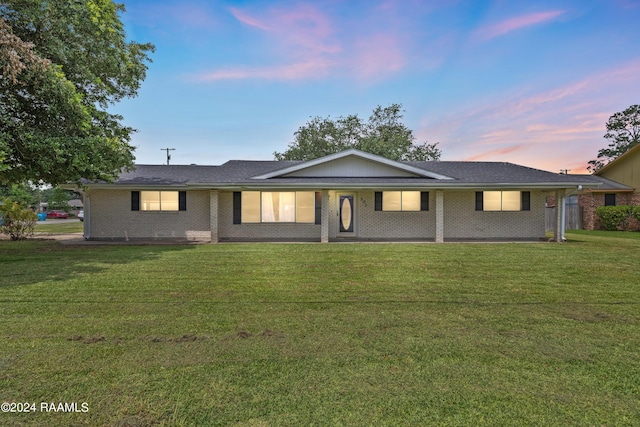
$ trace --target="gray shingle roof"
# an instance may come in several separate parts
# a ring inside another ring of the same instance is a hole
[[[240,186],[311,186],[319,187],[324,185],[367,186],[393,186],[400,185],[430,187],[464,187],[488,185],[509,185],[563,187],[569,187],[580,184],[597,185],[591,175],[562,175],[505,162],[458,162],[442,161],[420,162],[407,162],[409,165],[452,178],[452,180],[442,180],[423,177],[407,178],[352,178],[346,177],[324,178],[294,177],[276,177],[265,179],[254,179],[253,177],[286,168],[301,162],[298,161],[253,161],[233,160],[218,166],[182,165],[136,165],[135,170],[123,173],[113,185],[120,186],[199,186],[219,187]],[[600,184],[603,179],[598,177]]]

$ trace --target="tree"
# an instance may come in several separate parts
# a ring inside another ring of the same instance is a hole
[[[421,144],[414,144],[415,138],[412,131],[402,123],[402,106],[398,104],[392,104],[386,107],[377,106],[365,124],[357,115],[350,115],[333,120],[329,118],[314,117],[294,133],[294,142],[290,144],[287,150],[282,153],[274,152],[275,160],[309,160],[353,148],[395,160],[440,160],[441,150],[437,147],[438,143],[432,144],[425,142]]]
[[[629,107],[621,112],[616,113],[610,117],[606,125],[607,133],[603,136],[610,141],[608,148],[601,149],[598,153],[597,159],[589,161],[588,169],[593,172],[598,170],[636,145],[640,142],[640,105],[636,104]]]
[[[5,198],[13,202],[17,202],[22,205],[28,207],[36,207],[38,200],[37,194],[38,190],[33,188],[29,185],[24,183],[19,183],[17,184],[12,184],[8,186],[0,186],[0,199]]]
[[[29,1],[17,0],[1,0],[0,5],[0,184],[43,181],[54,184],[86,178],[92,180],[113,180],[123,168],[130,168],[133,163],[133,147],[129,143],[133,129],[123,125],[121,116],[107,112],[108,107],[124,98],[135,96],[146,74],[149,55],[154,49],[153,45],[128,42],[120,16],[125,7],[106,0],[71,2],[64,0]]]
[[[48,210],[63,210],[68,211],[70,207],[68,203],[72,198],[70,192],[59,187],[55,187],[51,193],[48,199]]]

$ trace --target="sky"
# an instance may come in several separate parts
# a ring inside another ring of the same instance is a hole
[[[136,148],[136,164],[159,164],[167,162],[165,148],[173,148],[171,164],[221,164],[231,159],[274,160],[273,152],[283,152],[294,139],[294,132],[314,117],[337,117],[355,114],[366,120],[377,105],[403,104],[403,123],[412,130],[417,142],[439,143],[443,160],[510,162],[555,172],[586,173],[586,166],[608,142],[604,137],[608,117],[640,101],[640,0],[469,1],[437,0],[319,0],[311,1],[121,0],[127,9],[121,16],[129,40],[152,43],[157,47],[138,96],[115,104],[110,111],[123,115],[125,124],[138,130],[131,142]]]

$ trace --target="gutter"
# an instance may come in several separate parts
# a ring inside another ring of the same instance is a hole
[[[398,183],[341,183],[337,182],[315,183],[271,183],[244,183],[226,183],[217,185],[213,184],[199,183],[194,183],[186,185],[188,189],[209,189],[237,191],[242,190],[285,189],[313,189],[320,190],[327,189],[346,190],[373,189],[380,190],[395,189],[454,190],[458,189],[463,190],[486,190],[487,188],[496,189],[539,189],[543,190],[560,189],[571,189],[577,187],[581,188],[584,183],[580,182],[568,182],[559,183],[555,182],[545,183],[533,183],[529,182],[517,183],[437,183],[432,184],[428,183],[410,183],[406,182]]]
[[[130,183],[124,184],[111,183],[85,184],[84,187],[88,189],[105,189],[158,190],[159,188],[177,190],[224,190],[231,191],[276,189],[305,190],[324,190],[328,189],[345,190],[387,190],[398,189],[443,190],[465,190],[512,189],[569,190],[578,187],[580,192],[585,182],[549,182],[545,183],[535,182],[509,183],[505,182],[499,183],[430,183],[422,182],[418,183],[404,182],[395,183],[391,182],[377,183],[350,183],[330,182],[320,183],[316,182],[308,183],[295,182],[289,183],[271,183],[262,181],[254,183],[248,182],[220,183],[191,183],[169,184]],[[68,184],[62,187],[75,190],[78,188]],[[602,185],[598,182],[597,186]]]

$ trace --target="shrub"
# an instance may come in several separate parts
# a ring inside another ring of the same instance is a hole
[[[602,225],[605,230],[614,231],[620,227],[625,230],[627,230],[629,226],[629,222],[634,211],[633,207],[624,205],[625,206],[601,206],[596,209],[596,213]]]
[[[632,209],[631,215],[638,221],[640,222],[640,206],[633,206]]]
[[[37,215],[32,211],[22,206],[18,203],[5,200],[4,205],[0,205],[0,216],[2,216],[3,222],[2,226],[0,226],[0,233],[8,234],[12,240],[23,240],[33,235],[37,219]]]

